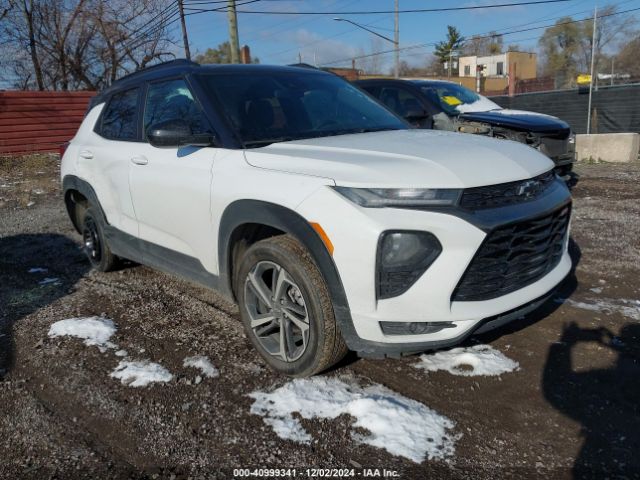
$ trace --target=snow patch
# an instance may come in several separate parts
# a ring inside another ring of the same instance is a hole
[[[296,412],[305,419],[319,418],[332,420],[345,413],[357,418],[353,426],[368,430],[367,434],[352,433],[352,438],[358,442],[384,449],[393,455],[405,457],[417,463],[430,459],[442,459],[455,454],[455,441],[460,437],[450,432],[455,426],[454,422],[414,400],[405,397],[381,385],[363,386],[336,378],[315,377],[306,379],[296,379],[269,393],[260,391],[248,395],[255,400],[250,413],[263,416],[266,424],[270,426],[279,437],[302,443],[309,443],[312,438],[292,412]]]
[[[48,272],[48,269],[39,267],[33,267],[28,270],[28,273],[32,274],[35,273],[44,273]]]
[[[483,96],[479,96],[480,98],[473,103],[456,105],[458,106],[454,107],[461,113],[468,113],[483,112],[497,110],[503,110],[500,106],[494,102]]]
[[[427,354],[421,355],[419,363],[413,366],[416,368],[431,371],[445,370],[452,374],[462,376],[496,376],[513,371],[519,368],[519,364],[515,361],[511,360],[499,351],[488,345],[476,345],[471,347],[459,348]]]
[[[122,384],[133,387],[143,387],[156,382],[168,382],[172,380],[173,376],[166,368],[159,364],[151,362],[147,360],[139,361],[128,361],[122,360],[110,375],[112,378],[120,379]]]
[[[191,367],[199,369],[202,373],[204,375],[209,378],[214,378],[219,376],[219,371],[211,362],[206,356],[192,356],[184,359],[183,366],[186,367]]]
[[[541,117],[549,119],[557,120],[558,118],[550,115],[537,112],[507,109],[501,109],[494,112],[495,113],[515,116],[519,115],[524,116],[534,116]]]
[[[119,350],[115,352],[115,354],[118,357],[124,357],[128,356],[128,352],[126,350],[122,349]]]
[[[73,318],[59,321],[52,324],[47,335],[52,338],[63,336],[70,336],[83,339],[85,345],[89,346],[93,345],[98,346],[102,353],[108,348],[115,348],[115,345],[109,341],[112,335],[116,332],[117,328],[112,320],[105,318],[95,316],[93,317],[85,317]]]

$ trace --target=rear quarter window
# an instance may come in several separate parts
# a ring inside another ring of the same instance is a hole
[[[129,141],[133,141],[137,140],[138,134],[138,126],[139,104],[140,88],[133,88],[115,94],[111,97],[102,114],[98,133],[105,138],[113,140]]]

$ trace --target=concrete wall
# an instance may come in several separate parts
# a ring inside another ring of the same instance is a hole
[[[638,160],[638,156],[640,152],[640,134],[636,133],[613,133],[611,134],[594,134],[588,135],[584,134],[576,136],[576,152],[578,161],[586,161],[622,163],[634,162]]]

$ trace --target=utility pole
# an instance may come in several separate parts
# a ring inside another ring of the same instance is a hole
[[[396,79],[399,78],[400,63],[399,54],[399,0],[395,0],[395,18],[394,37],[395,51],[394,56],[395,54],[394,69],[394,76]]]
[[[239,63],[240,57],[240,52],[238,33],[237,17],[235,0],[228,0],[228,15],[229,35],[229,39],[231,54],[231,63]]]
[[[589,91],[588,108],[587,130],[587,134],[591,134],[592,99],[593,87],[594,81],[595,59],[596,43],[597,29],[596,31],[597,19],[597,4],[594,10],[592,42],[591,62],[590,81]]]
[[[189,60],[191,60],[190,50],[189,46],[188,37],[186,26],[185,19],[183,4],[183,0],[178,0],[178,4],[181,24],[183,37],[185,57]]]

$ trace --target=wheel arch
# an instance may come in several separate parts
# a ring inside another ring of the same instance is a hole
[[[86,209],[90,205],[96,208],[105,224],[108,224],[108,220],[93,188],[88,182],[74,175],[67,175],[62,179],[62,184],[64,196],[64,200],[67,212],[76,230],[80,233],[80,226],[81,220],[78,216],[78,205],[82,206]]]
[[[357,336],[353,325],[346,295],[336,265],[320,237],[306,219],[296,212],[288,208],[268,202],[256,200],[240,200],[230,204],[225,210],[221,218],[219,230],[218,255],[219,259],[220,277],[224,279],[225,285],[232,298],[236,301],[233,285],[233,271],[234,249],[238,241],[243,238],[242,231],[249,225],[258,225],[270,229],[274,232],[292,235],[306,247],[325,280],[330,294],[335,317],[345,340],[350,347]]]

